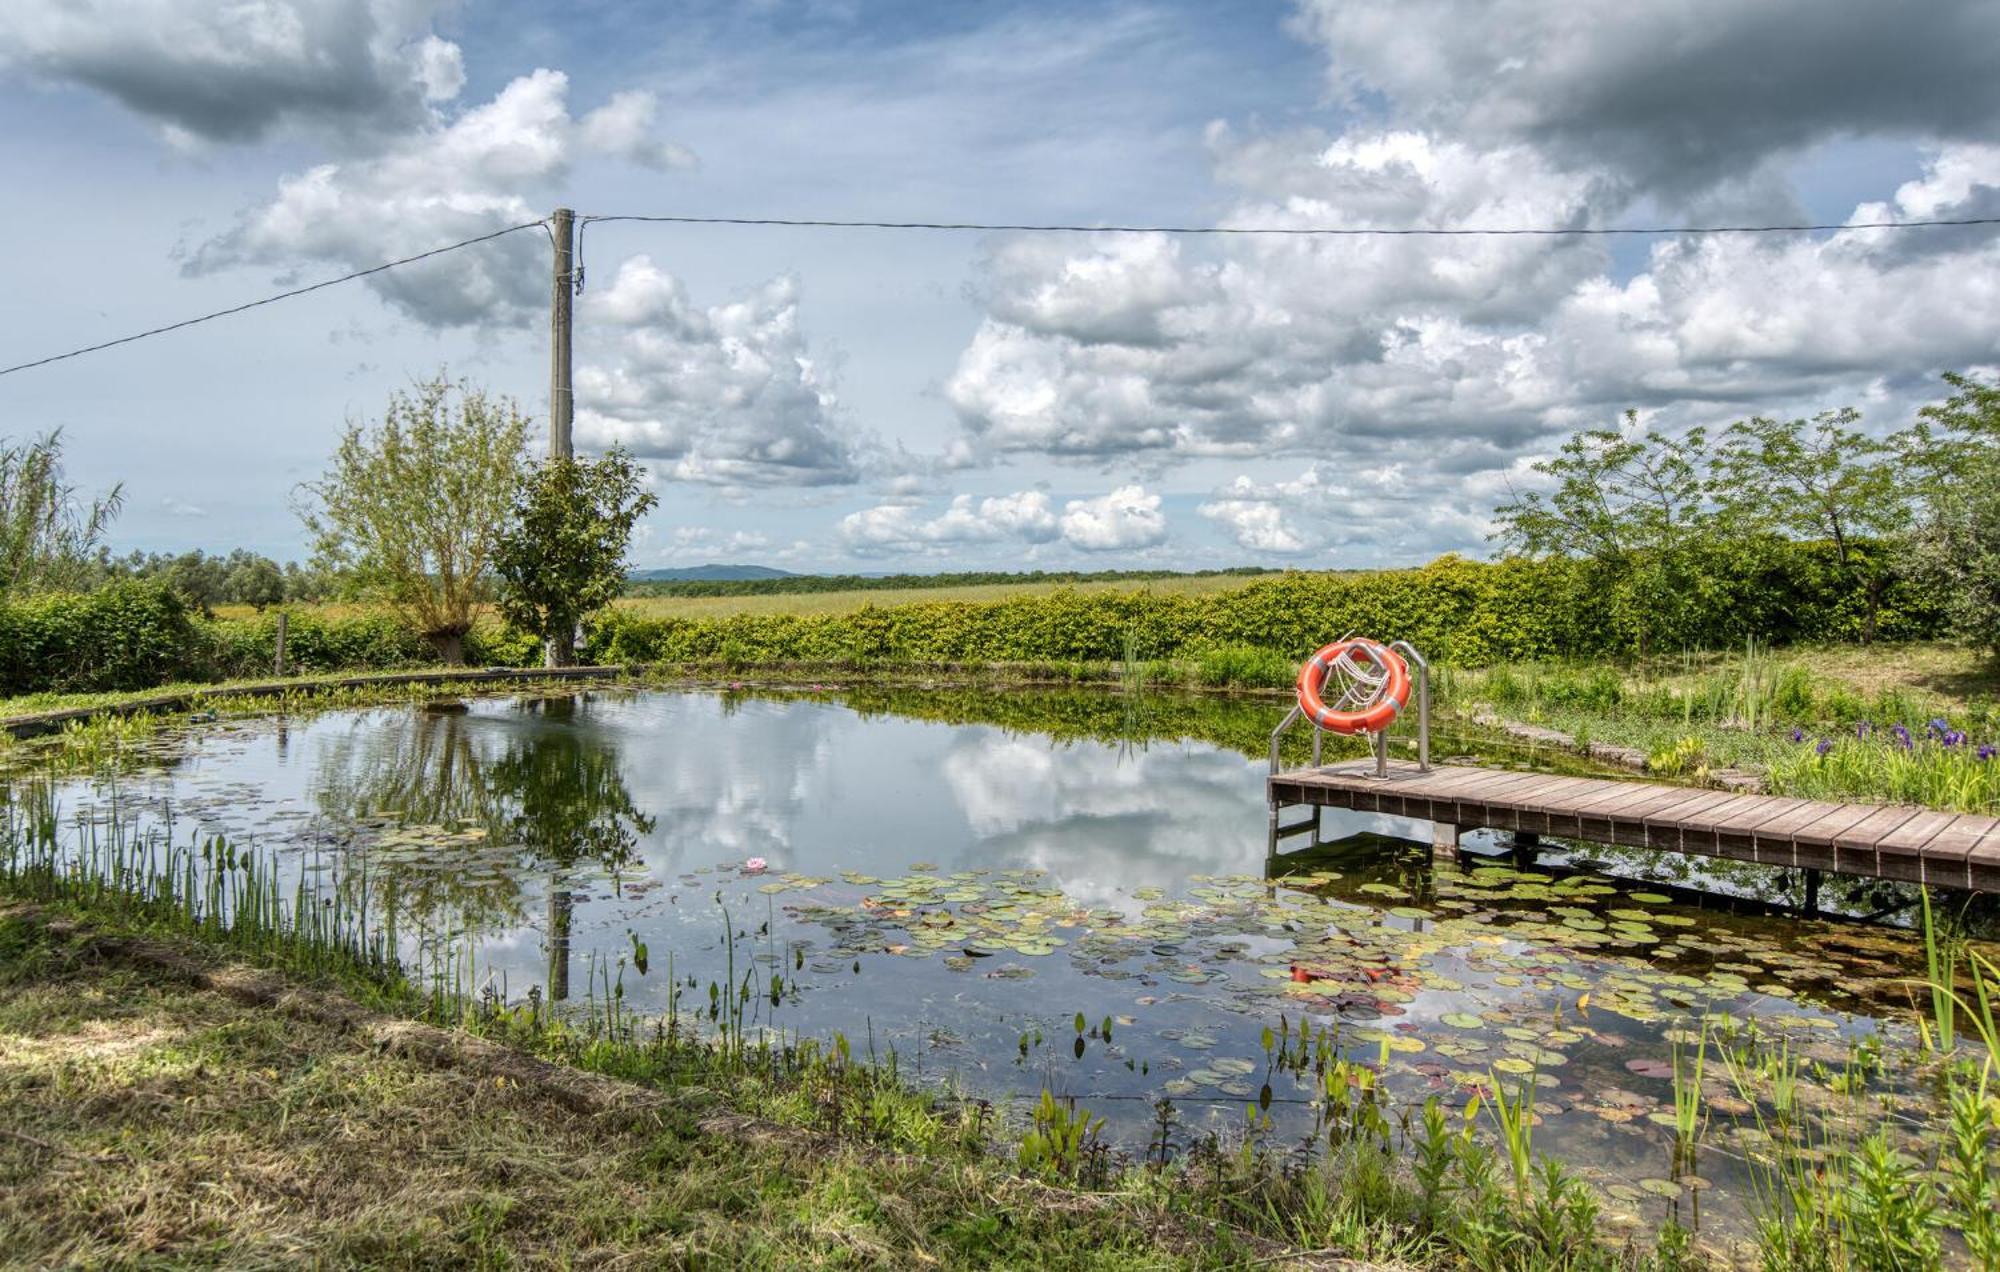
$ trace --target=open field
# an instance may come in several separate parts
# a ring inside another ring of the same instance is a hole
[[[874,589],[835,592],[711,597],[624,597],[617,603],[621,609],[652,618],[708,618],[739,614],[846,614],[871,606],[879,608],[905,604],[935,602],[989,602],[1066,590],[1082,594],[1124,594],[1143,593],[1202,596],[1237,590],[1270,577],[1215,575],[1159,580],[1147,582],[1111,581],[1067,584],[1047,583],[999,584],[934,588]]]

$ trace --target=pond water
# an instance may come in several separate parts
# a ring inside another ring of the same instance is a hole
[[[145,823],[178,840],[213,833],[277,853],[285,869],[366,893],[413,959],[465,951],[504,994],[574,1002],[618,979],[627,1009],[707,1020],[712,982],[749,977],[754,1026],[849,1040],[857,1054],[894,1055],[902,1073],[989,1099],[1073,1094],[1136,1156],[1156,1133],[1156,1101],[1174,1102],[1173,1144],[1247,1133],[1251,1110],[1268,1107],[1268,1143],[1299,1144],[1315,1134],[1321,1077],[1277,1061],[1302,1031],[1376,1068],[1402,1101],[1438,1094],[1457,1106],[1498,1075],[1537,1086],[1536,1148],[1577,1165],[1623,1214],[1650,1222],[1703,1207],[1726,1229],[1740,1219],[1739,1194],[1757,1094],[1713,1063],[1703,1077],[1712,1121],[1700,1158],[1677,1168],[1671,1153],[1674,1058],[1708,1032],[1784,1046],[1828,1091],[1859,1082],[1870,1116],[1920,1130],[1926,1101],[1902,1064],[1921,949],[1906,928],[1792,913],[1799,882],[1767,870],[1579,845],[1549,845],[1536,865],[1506,856],[1504,840],[1475,837],[1467,863],[1433,865],[1421,823],[1328,810],[1324,843],[1274,859],[1267,855],[1263,746],[1281,704],[1099,693],[602,691],[215,723],[164,734],[137,766],[58,787],[64,817]],[[1906,904],[1914,894],[1889,883],[1830,880],[1825,904],[1859,914]],[[1511,763],[1521,756],[1444,738],[1438,752]],[[1827,1118],[1857,1116],[1849,1089],[1821,1101]],[[646,973],[629,964],[637,940],[648,948]]]

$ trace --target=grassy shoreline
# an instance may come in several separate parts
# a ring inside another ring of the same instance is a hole
[[[1089,1195],[1018,1176],[965,1154],[889,1152],[730,1113],[725,1099],[694,1087],[660,1100],[637,1087],[587,1113],[540,1081],[535,1069],[446,1045],[385,1047],[369,1030],[342,1025],[340,991],[260,977],[195,945],[148,934],[143,928],[12,905],[0,908],[0,1241],[26,1265],[170,1261],[180,1265],[241,1266],[308,1258],[336,1265],[412,1266],[641,1261],[689,1266],[1218,1267],[1271,1255],[1272,1244],[1185,1219],[1144,1193]],[[1278,1266],[1337,1266],[1332,1259],[1282,1257]],[[261,995],[218,992],[216,984],[259,987]],[[363,1022],[375,1015],[347,1000],[344,1010]]]

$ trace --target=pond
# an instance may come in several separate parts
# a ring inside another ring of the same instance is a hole
[[[1136,1157],[1157,1141],[1160,1100],[1171,1101],[1173,1146],[1254,1133],[1285,1150],[1322,1132],[1325,1058],[1338,1053],[1370,1065],[1405,1107],[1434,1093],[1456,1107],[1497,1080],[1535,1086],[1536,1151],[1562,1157],[1603,1190],[1616,1214],[1655,1224],[1672,1208],[1728,1231],[1741,1223],[1746,1154],[1756,1148],[1773,1053],[1798,1072],[1806,1108],[1834,1128],[1872,1118],[1920,1134],[1927,1102],[1906,1061],[1922,947],[1906,926],[1911,890],[1875,881],[1828,882],[1830,909],[1900,914],[1905,927],[1794,912],[1799,881],[1767,869],[1580,845],[1548,844],[1537,862],[1507,856],[1505,839],[1473,836],[1465,863],[1433,864],[1422,823],[1328,810],[1324,842],[1277,858],[1267,856],[1264,745],[1282,706],[1267,701],[1075,692],[823,691],[591,690],[195,725],[159,736],[138,764],[57,787],[67,831],[113,816],[178,841],[213,834],[275,853],[290,876],[363,895],[417,969],[470,962],[499,993],[572,1003],[619,985],[625,1008],[707,1022],[713,986],[749,985],[750,1026],[847,1041],[916,1080],[999,1101],[1053,1089],[1108,1119],[1107,1134]],[[1704,1090],[1710,1126],[1694,1163],[1673,1157],[1675,1064]],[[1739,1049],[1737,1066],[1712,1061],[1697,1080],[1687,1059],[1707,1037]],[[1438,753],[1519,764],[1496,744],[1445,737]]]

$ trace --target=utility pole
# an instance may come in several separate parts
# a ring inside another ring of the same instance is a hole
[[[574,213],[570,208],[558,207],[549,222],[554,247],[551,319],[551,373],[549,403],[549,460],[567,460],[573,456],[572,307],[575,290],[573,275]],[[575,641],[569,632],[547,638],[544,643],[544,666],[552,667],[567,666],[574,662]],[[563,945],[562,978],[559,984],[552,981],[551,991],[558,999],[567,995],[567,924],[565,920]],[[555,953],[555,935],[551,933],[552,970]],[[551,892],[552,923],[557,892]]]
[[[572,457],[573,390],[572,385],[572,303],[575,289],[573,275],[574,212],[564,206],[554,211],[550,225],[554,246],[553,285],[551,317],[551,364],[549,434],[549,458],[554,459]]]

